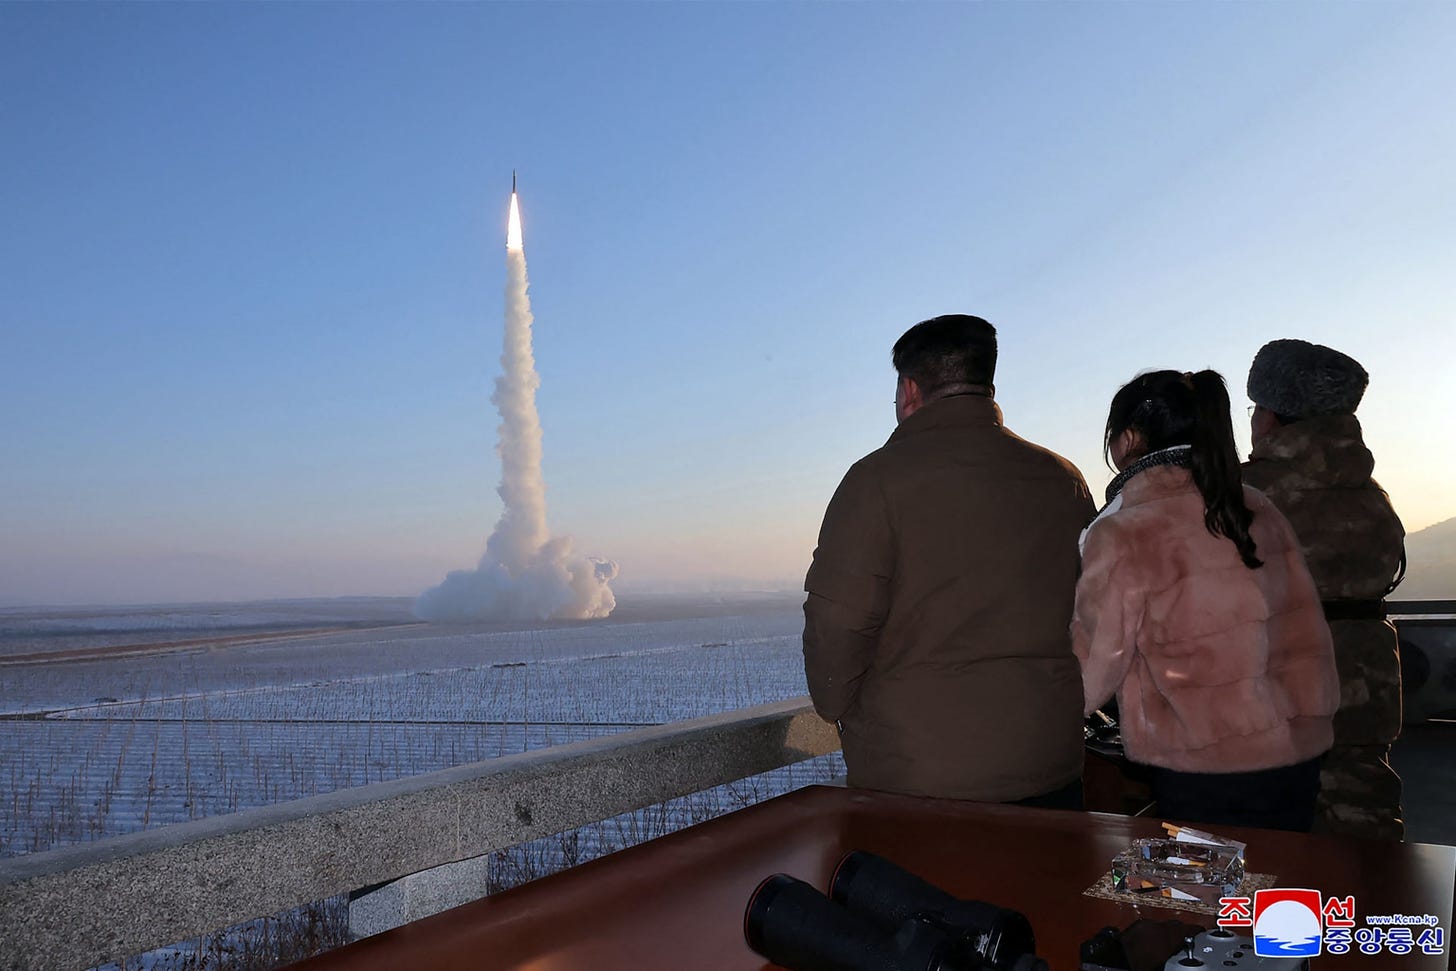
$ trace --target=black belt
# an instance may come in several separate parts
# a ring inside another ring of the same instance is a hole
[[[1386,602],[1382,599],[1340,599],[1321,601],[1326,619],[1330,621],[1349,620],[1384,620],[1387,616]]]

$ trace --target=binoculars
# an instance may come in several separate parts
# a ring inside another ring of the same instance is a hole
[[[861,851],[852,851],[841,860],[831,878],[827,897],[811,885],[782,873],[767,877],[753,892],[744,915],[745,939],[754,951],[790,971],[1049,971],[1046,963],[1036,956],[1033,930],[1024,914],[986,903],[956,898],[883,858]]]

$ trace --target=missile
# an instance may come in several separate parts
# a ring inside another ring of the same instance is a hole
[[[516,194],[516,172],[517,171],[513,170],[512,177],[512,194]]]

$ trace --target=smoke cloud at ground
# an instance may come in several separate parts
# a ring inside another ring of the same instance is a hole
[[[441,584],[423,593],[414,604],[415,616],[431,622],[459,622],[489,620],[556,619],[587,619],[608,617],[616,605],[610,582],[617,574],[617,564],[608,560],[574,554],[570,537],[558,537],[549,541],[523,569],[512,571],[486,554],[477,570],[452,571]]]
[[[524,250],[519,246],[518,213],[513,194],[511,242],[508,246],[505,328],[502,368],[492,400],[500,415],[498,449],[502,464],[502,480],[498,490],[505,507],[486,545],[485,553],[475,571],[452,571],[441,584],[422,593],[413,610],[423,620],[438,622],[538,619],[586,619],[608,617],[616,604],[609,584],[619,571],[616,562],[575,553],[571,537],[551,537],[547,526],[545,488],[542,472],[542,434],[535,398],[539,383],[532,346],[532,324]]]

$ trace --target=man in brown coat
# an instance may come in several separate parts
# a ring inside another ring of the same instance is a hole
[[[1323,763],[1316,831],[1399,840],[1403,836],[1400,778],[1389,763],[1389,751],[1401,728],[1401,676],[1397,632],[1385,618],[1384,600],[1402,563],[1404,530],[1385,493],[1371,477],[1374,462],[1354,413],[1369,380],[1359,362],[1331,348],[1298,340],[1278,340],[1265,345],[1256,355],[1248,379],[1248,396],[1256,403],[1251,422],[1253,452],[1243,471],[1246,483],[1264,492],[1287,517],[1299,539],[1330,624],[1341,685],[1341,704],[1334,721],[1335,745]]]
[[[928,796],[1080,807],[1083,752],[1081,679],[1068,634],[1078,568],[1077,537],[1095,511],[1087,486],[1070,462],[1007,431],[992,396],[996,353],[995,329],[981,318],[952,314],[920,322],[894,344],[897,428],[884,446],[852,465],[828,506],[806,583],[804,654],[808,684],[817,712],[839,725],[850,785]]]

